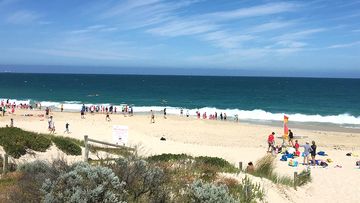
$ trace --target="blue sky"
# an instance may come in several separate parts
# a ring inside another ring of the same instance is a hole
[[[108,1],[104,0],[52,0],[0,0],[0,63],[3,70],[13,64],[28,65],[52,65],[75,66],[71,69],[76,72],[77,66],[113,67],[107,70],[116,72],[119,68],[130,67],[175,69],[192,68],[226,71],[230,69],[238,70],[306,75],[317,74],[333,75],[340,74],[360,77],[360,0],[354,1],[347,0],[339,1],[318,0],[310,1],[284,1],[224,0],[185,0],[181,1],[153,0]],[[29,66],[29,72],[36,71],[36,66]],[[93,71],[101,73],[101,67]]]

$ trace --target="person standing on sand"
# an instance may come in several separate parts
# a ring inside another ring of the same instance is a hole
[[[189,117],[190,113],[189,115],[189,110],[187,110],[186,115],[186,117]]]
[[[183,116],[183,108],[181,108],[180,111],[180,116]]]
[[[70,134],[68,133],[70,133],[69,128],[69,123],[66,123],[65,125],[65,129],[64,133]]]
[[[289,135],[288,133],[289,141],[289,145],[293,147],[294,145],[293,141],[294,135],[293,137],[293,133],[289,128]]]
[[[153,110],[150,111],[151,115],[151,123],[155,123],[155,116]]]
[[[166,114],[166,109],[165,107],[163,111],[165,112],[163,112],[164,114],[164,119],[167,119]]]
[[[273,131],[268,137],[267,142],[268,140],[268,148],[267,152],[271,152],[271,150],[272,150],[275,143],[274,138],[275,133]]]
[[[61,112],[63,112],[64,108],[63,109],[63,104],[61,104]]]
[[[303,151],[304,155],[304,159],[303,163],[305,166],[305,162],[306,160],[306,165],[309,165],[309,156],[311,152],[312,149],[309,143],[310,142],[306,142],[306,144],[301,146],[304,147],[304,153]]]
[[[14,127],[14,121],[12,117],[10,120],[10,127]]]
[[[317,145],[316,147],[315,141],[312,141],[311,149],[311,153],[312,163],[315,167],[316,162],[315,161],[316,151]]]

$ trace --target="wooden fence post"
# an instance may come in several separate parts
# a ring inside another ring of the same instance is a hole
[[[239,168],[241,172],[243,169],[243,167],[242,162],[239,162]]]
[[[3,159],[4,157],[3,162],[3,175],[7,173],[7,170],[8,166],[7,168],[8,162],[8,155],[6,154],[4,154],[4,155]]]
[[[84,161],[87,162],[88,162],[89,149],[88,142],[88,137],[86,134],[84,137],[85,152],[84,157]]]
[[[298,180],[297,182],[298,177],[298,173],[296,172],[294,172],[294,189],[297,190],[297,184]]]

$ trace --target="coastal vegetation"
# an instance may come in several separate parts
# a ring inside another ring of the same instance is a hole
[[[290,186],[294,183],[290,177],[280,176],[274,172],[274,159],[270,156],[266,156],[258,161],[252,174],[238,175],[242,171],[224,159],[216,157],[200,156],[196,157],[185,154],[163,154],[146,157],[141,157],[134,151],[127,149],[106,148],[92,145],[89,149],[94,152],[103,151],[117,156],[108,159],[92,160],[70,164],[64,159],[53,160],[52,162],[38,160],[16,166],[8,173],[0,178],[0,202],[210,202],[265,202],[265,191],[261,184],[252,180],[251,175],[269,179],[275,183]],[[0,128],[0,144],[11,157],[18,158],[26,153],[29,149],[42,152],[49,148],[53,143],[66,154],[81,155],[81,147],[85,145],[82,141],[71,138],[40,134],[24,131],[18,128]],[[309,180],[301,180],[302,185]]]

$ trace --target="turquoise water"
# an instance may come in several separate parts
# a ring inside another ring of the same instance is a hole
[[[5,74],[0,74],[0,98],[9,98],[19,100],[29,100],[76,104],[112,104],[117,105],[123,103],[132,104],[136,107],[147,107],[151,108],[155,106],[161,107],[165,106],[175,108],[180,107],[191,110],[200,109],[211,111],[225,111],[251,118],[262,117],[258,119],[281,120],[276,117],[281,114],[295,115],[298,121],[316,121],[324,119],[336,123],[342,120],[349,120],[344,123],[360,124],[360,79],[335,79],[313,78],[288,78],[266,77],[221,77],[199,76],[156,76],[134,75],[87,75],[65,74]]]

